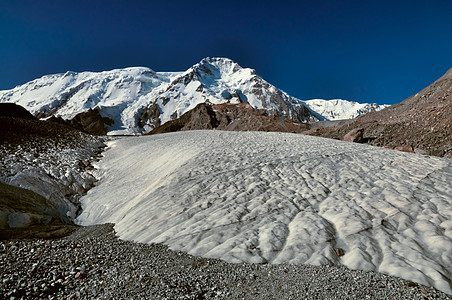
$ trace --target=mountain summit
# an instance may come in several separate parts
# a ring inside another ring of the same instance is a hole
[[[378,110],[383,108],[374,104],[362,104],[341,100],[333,100],[313,103],[292,97],[269,83],[257,75],[255,70],[242,67],[230,59],[224,58],[205,58],[184,72],[156,72],[146,67],[134,67],[101,72],[67,72],[63,74],[47,75],[6,91],[0,91],[0,102],[11,102],[21,105],[39,118],[58,116],[68,120],[91,110],[96,110],[101,117],[109,120],[106,130],[109,134],[139,134],[147,132],[171,120],[176,119],[201,103],[216,105],[226,103],[237,104],[248,102],[252,108],[262,109],[269,115],[277,115],[301,122],[314,122],[320,120],[345,119],[370,111]]]

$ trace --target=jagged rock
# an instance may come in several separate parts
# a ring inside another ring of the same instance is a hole
[[[268,116],[266,111],[252,108],[250,104],[246,102],[238,104],[225,104],[211,105],[206,103],[202,103],[196,106],[193,110],[189,111],[177,119],[166,123],[161,126],[156,128],[148,134],[152,134],[186,130],[217,129],[221,130],[242,131],[269,131],[292,132],[300,132],[307,129],[310,125],[303,123],[293,121],[286,118],[274,115]]]
[[[112,126],[114,122],[112,119],[100,116],[100,109],[96,107],[95,109],[90,109],[86,112],[79,113],[73,118],[69,120],[64,120],[63,118],[53,116],[47,120],[53,122],[54,122],[66,125],[91,134],[96,135],[106,135],[108,126]]]
[[[148,107],[144,109],[143,110],[139,118],[138,122],[138,126],[142,128],[146,125],[150,126],[153,128],[155,128],[161,125],[160,116],[160,110],[156,102],[155,102]],[[166,105],[169,100],[169,98],[165,98],[164,100],[163,98],[163,105]]]
[[[74,118],[70,120],[70,124],[75,128],[79,128],[84,131],[94,135],[106,135],[107,131],[107,126],[113,125],[114,121],[107,117],[101,117],[100,110],[97,106],[96,108],[90,109],[86,112],[81,113],[77,114]]]

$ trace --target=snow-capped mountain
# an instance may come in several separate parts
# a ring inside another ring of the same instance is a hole
[[[332,120],[352,119],[357,117],[363,114],[374,111],[378,111],[390,105],[379,105],[375,103],[361,103],[339,99],[326,100],[320,99],[304,100],[304,104],[312,111],[318,114],[318,119],[323,120]]]
[[[65,119],[71,119],[78,114],[86,111],[91,108],[98,107],[101,115],[115,121],[109,131],[122,130],[126,133],[138,132],[136,121],[138,112],[155,99],[159,89],[168,84],[177,73],[157,73],[148,68],[140,67],[135,67],[102,72],[83,72],[79,73],[73,72],[44,76],[8,91],[0,91],[0,102],[11,102],[21,105],[38,117],[43,118],[53,116],[60,116]]]
[[[333,127],[316,128],[303,133],[337,139],[344,139],[349,133],[360,132],[363,141],[375,146],[380,146],[417,153],[437,156],[452,157],[452,69],[449,69],[446,73],[431,84],[415,94],[398,104],[377,112],[363,115],[345,124],[339,124]]]
[[[254,108],[263,109],[269,114],[277,114],[297,121],[310,122],[322,120],[350,118],[368,110],[362,108],[363,104],[341,100],[345,102],[332,101],[316,102],[304,101],[290,96],[259,77],[253,69],[243,68],[228,58],[206,58],[184,72],[156,72],[146,67],[135,67],[102,72],[71,72],[44,76],[10,90],[0,91],[0,102],[11,102],[21,105],[38,117],[60,116],[65,119],[72,119],[78,114],[97,108],[101,116],[110,118],[114,123],[108,128],[109,134],[137,134],[146,132],[166,122],[179,117],[200,103],[210,103],[214,104],[247,102]],[[381,109],[376,105],[369,105],[377,110]]]

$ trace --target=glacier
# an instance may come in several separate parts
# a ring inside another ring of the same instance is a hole
[[[174,250],[182,250],[194,255],[237,263],[340,264],[352,269],[373,270],[434,287],[452,295],[452,163],[450,159],[431,157],[317,137],[285,133],[213,131],[180,132],[141,137],[125,137],[108,142],[109,148],[97,166],[98,183],[81,200],[82,212],[75,221],[79,224],[88,225],[112,222],[120,238],[145,243],[164,243]]]

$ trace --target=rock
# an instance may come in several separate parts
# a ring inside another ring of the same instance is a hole
[[[400,151],[407,152],[412,152],[414,151],[412,146],[406,145],[399,145],[401,146],[397,146],[393,149]]]
[[[340,257],[344,255],[345,253],[345,251],[341,248],[336,248],[334,249],[337,256]]]
[[[159,107],[155,101],[153,104],[146,108],[144,108],[138,121],[138,126],[142,128],[146,125],[150,126],[153,128],[159,127],[161,122],[159,116],[160,118],[160,111]],[[163,101],[163,105],[164,105],[170,100],[168,99],[164,99]]]
[[[20,118],[22,119],[37,120],[37,118],[35,117],[23,107],[19,105],[12,103],[0,103],[0,117]]]
[[[211,105],[206,103],[202,103],[198,105],[193,109],[187,112],[178,118],[168,122],[152,130],[147,134],[152,134],[188,130],[198,130],[211,129],[235,131],[264,131],[287,132],[300,132],[304,131],[310,127],[310,125],[290,120],[286,118],[276,115],[268,116],[265,110],[255,109],[247,102],[243,102],[239,104],[225,104]]]
[[[364,128],[355,128],[347,133],[343,138],[344,141],[360,143],[364,142],[363,141]]]

